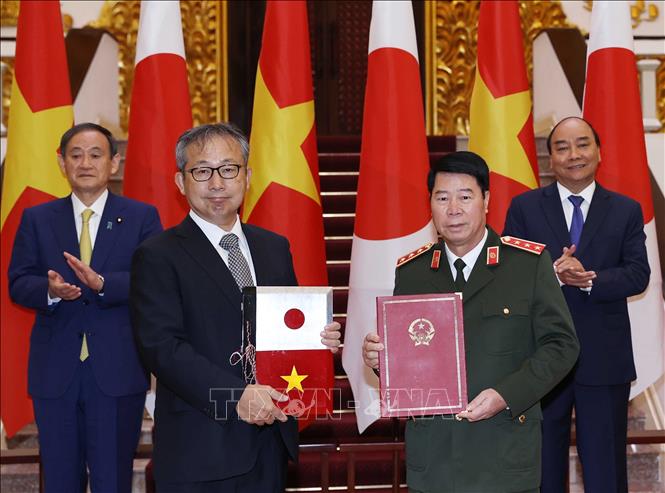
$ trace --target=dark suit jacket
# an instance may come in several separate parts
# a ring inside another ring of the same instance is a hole
[[[149,383],[146,373],[140,364],[132,335],[128,311],[129,273],[132,254],[141,241],[162,230],[157,211],[154,207],[109,193],[95,241],[90,267],[105,278],[103,297],[99,296],[81,283],[67,264],[63,255],[64,250],[79,257],[79,243],[74,218],[71,197],[62,198],[25,210],[16,236],[8,273],[11,298],[17,303],[38,312],[31,334],[28,375],[28,391],[34,398],[56,398],[62,395],[68,387],[80,362],[79,357],[82,341],[82,333],[86,331],[92,369],[101,390],[111,396],[129,395],[146,391]],[[68,282],[82,287],[82,295],[74,301],[62,301],[49,307],[47,302],[48,282],[47,273],[49,269],[57,271]]]
[[[235,407],[246,385],[243,379],[241,365],[231,366],[229,356],[241,347],[241,294],[228,268],[195,222],[188,215],[181,224],[148,241],[137,250],[132,265],[131,302],[132,321],[140,352],[147,369],[157,376],[154,462],[156,480],[167,482],[189,482],[218,480],[248,472],[255,463],[261,433],[270,433],[270,428],[247,424],[236,416]],[[250,248],[258,285],[295,285],[296,281],[288,242],[285,238],[258,227],[243,224],[242,228]],[[291,457],[297,457],[297,423],[291,419],[286,423],[278,425]]]
[[[571,369],[577,357],[579,347],[569,312],[552,270],[550,256],[545,252],[541,255],[502,245],[496,234],[490,229],[488,238],[463,290],[464,330],[468,396],[470,401],[484,389],[493,388],[503,397],[510,409],[502,411],[490,419],[475,422],[457,421],[450,415],[420,418],[408,421],[406,431],[406,452],[407,482],[410,488],[424,491],[478,493],[524,491],[538,488],[540,481],[541,415],[539,400],[557,384]],[[441,242],[429,251],[397,268],[395,295],[455,292],[454,280]],[[499,264],[487,265],[486,249],[491,246],[499,246]],[[442,250],[440,266],[437,270],[430,268],[433,254],[436,249]]]
[[[625,196],[610,191],[597,184],[585,222],[576,255],[586,270],[596,271],[596,275],[590,295],[573,286],[562,286],[563,292],[573,317],[581,348],[580,356],[575,373],[575,381],[588,385],[610,385],[630,382],[636,378],[631,341],[631,331],[626,298],[641,293],[647,286],[650,273],[647,257],[642,211],[639,203]],[[549,186],[524,193],[514,198],[508,211],[504,234],[519,237],[546,244],[553,260],[562,254],[564,246],[571,246],[558,188],[554,183]]]

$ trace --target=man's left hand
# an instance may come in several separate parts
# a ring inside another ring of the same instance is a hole
[[[320,334],[322,343],[329,348],[332,353],[338,352],[341,341],[341,325],[337,322],[333,322],[333,323],[326,325],[323,330]]]
[[[67,252],[64,252],[64,256],[68,264],[80,281],[94,291],[98,292],[102,290],[103,286],[103,282],[98,274],[82,261],[76,257]]]
[[[558,278],[561,283],[572,286],[582,288],[591,288],[596,275],[595,271],[586,271],[580,260],[573,256],[576,251],[576,246],[572,245],[570,248],[564,247],[562,256],[557,259],[553,265]]]
[[[490,388],[484,390],[468,404],[466,411],[460,412],[455,416],[459,419],[466,419],[471,422],[478,421],[491,418],[503,410],[507,408],[507,404],[503,397],[495,390]]]

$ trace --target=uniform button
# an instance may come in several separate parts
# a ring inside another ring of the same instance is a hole
[[[510,312],[509,308],[505,307],[504,307],[503,311],[504,315],[508,315]]]
[[[83,299],[83,303],[85,306],[89,305],[89,300],[85,299],[84,301]]]
[[[526,420],[526,419],[525,415],[521,414],[523,415],[520,415],[518,419],[521,424],[523,424]]]

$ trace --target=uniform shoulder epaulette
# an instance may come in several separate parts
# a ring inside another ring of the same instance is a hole
[[[397,267],[398,267],[410,261],[426,252],[433,247],[436,243],[430,242],[411,252],[399,258],[397,262]]]
[[[501,236],[501,242],[505,245],[509,245],[516,248],[533,253],[539,255],[542,253],[546,246],[545,244],[540,243],[518,238],[510,236]]]

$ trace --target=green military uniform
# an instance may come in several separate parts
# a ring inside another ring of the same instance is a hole
[[[504,244],[489,227],[488,238],[463,290],[464,321],[468,393],[470,401],[486,388],[496,389],[510,407],[490,419],[475,422],[457,421],[452,415],[420,418],[408,421],[406,431],[407,483],[412,490],[435,493],[489,493],[537,491],[540,482],[541,460],[541,413],[539,400],[569,372],[577,359],[579,348],[571,316],[553,271],[551,258],[546,251],[532,252]],[[442,241],[399,266],[396,272],[395,295],[455,292],[455,287]],[[442,250],[438,268],[432,260],[435,250]],[[490,258],[489,253],[497,254],[498,259]]]

